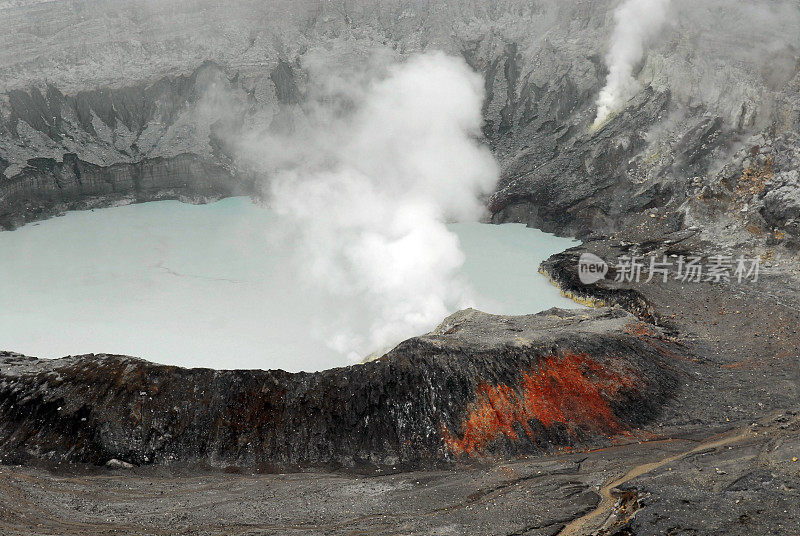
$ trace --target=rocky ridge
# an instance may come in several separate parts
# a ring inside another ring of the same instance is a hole
[[[254,191],[250,168],[229,143],[236,133],[262,129],[285,129],[304,116],[305,99],[329,72],[356,79],[376,55],[396,61],[423,50],[438,49],[464,58],[485,79],[484,135],[503,168],[503,178],[489,204],[494,222],[519,221],[561,234],[582,237],[625,233],[645,211],[657,215],[661,234],[697,225],[704,227],[707,240],[754,249],[776,247],[793,251],[797,236],[792,172],[798,170],[797,137],[800,130],[800,59],[796,28],[800,21],[800,9],[791,1],[756,7],[675,1],[672,25],[650,44],[636,75],[642,90],[599,130],[591,130],[596,98],[607,72],[602,59],[614,25],[612,0],[508,2],[492,5],[463,1],[411,5],[404,2],[274,2],[267,5],[244,1],[222,8],[210,2],[193,0],[172,11],[162,6],[102,2],[94,9],[75,10],[56,4],[23,3],[6,7],[8,53],[0,62],[4,81],[0,93],[0,205],[5,227],[59,211],[62,202],[52,192],[60,178],[49,172],[32,181],[30,167],[47,158],[52,169],[67,156],[102,167],[192,157],[229,170],[228,186],[215,179],[212,197]],[[35,23],[60,28],[58,53],[49,42],[26,31]],[[29,213],[8,194],[24,181],[26,196],[39,207]],[[770,26],[775,39],[748,30],[746,20]],[[137,200],[127,177],[114,186]],[[102,32],[110,23],[120,40],[109,41]],[[78,37],[90,35],[97,46],[87,50]],[[89,58],[98,67],[89,71],[81,58]],[[210,195],[201,178],[198,195]],[[41,53],[52,55],[50,62],[38,62]],[[129,35],[138,46],[121,43]]]
[[[102,465],[113,459],[136,465],[186,463],[283,469],[308,466],[358,468],[373,467],[425,467],[445,462],[547,452],[555,448],[606,444],[612,436],[631,434],[654,419],[676,390],[681,367],[665,361],[665,356],[688,353],[686,349],[628,314],[609,310],[570,312],[555,310],[524,317],[500,317],[469,310],[452,315],[433,333],[408,340],[378,360],[363,365],[314,373],[288,373],[281,371],[218,371],[162,366],[123,356],[86,355],[46,361],[7,353],[0,360],[0,456],[6,463],[76,462]]]
[[[63,210],[168,197],[197,201],[259,189],[227,141],[234,132],[255,128],[287,128],[300,117],[320,64],[351,74],[377,50],[396,60],[430,48],[460,55],[485,78],[484,136],[503,168],[501,183],[488,203],[493,222],[519,221],[586,240],[583,246],[551,258],[541,269],[569,296],[614,310],[546,314],[524,319],[486,318],[472,311],[451,317],[434,333],[408,341],[374,364],[311,375],[256,371],[187,371],[120,356],[83,356],[48,362],[6,353],[0,359],[0,451],[4,460],[76,470],[76,462],[111,465],[134,473],[121,481],[142,491],[140,499],[109,502],[109,479],[65,476],[5,464],[1,471],[0,527],[9,534],[138,534],[154,530],[206,531],[325,532],[496,534],[749,534],[784,533],[796,524],[798,477],[798,280],[800,65],[797,2],[676,2],[671,27],[651,43],[635,74],[642,88],[603,128],[592,130],[594,102],[607,73],[603,58],[613,26],[612,0],[469,2],[318,2],[164,3],[98,1],[93,7],[17,0],[0,4],[7,30],[0,38],[0,227],[11,228]],[[577,259],[586,251],[612,261],[622,255],[704,255],[744,253],[762,259],[765,270],[757,284],[610,281],[584,286],[576,275]],[[191,479],[157,472],[189,463],[192,478],[208,464],[231,472],[316,467],[388,471],[466,461],[493,461],[488,467],[364,479],[318,472],[295,476],[204,474],[198,484],[247,507],[209,506]],[[555,384],[598,402],[586,408],[558,391],[555,406],[532,405]],[[155,491],[179,494],[187,506],[166,511]],[[293,499],[298,486],[324,499],[304,506]],[[264,489],[278,492],[264,502]]]

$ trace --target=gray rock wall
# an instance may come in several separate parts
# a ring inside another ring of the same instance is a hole
[[[281,470],[301,466],[347,467],[355,469],[428,467],[445,462],[482,460],[487,457],[548,451],[561,446],[607,444],[613,434],[628,432],[654,419],[678,388],[678,371],[662,362],[669,352],[687,353],[657,330],[620,311],[569,312],[554,309],[536,316],[501,317],[470,310],[451,315],[435,332],[403,342],[381,359],[359,366],[295,375],[281,371],[219,371],[162,366],[123,356],[92,355],[43,360],[0,352],[0,463],[77,462],[104,464],[113,459],[138,465],[182,462]]]
[[[655,208],[666,216],[665,233],[687,224],[704,224],[713,240],[749,240],[748,226],[794,233],[789,221],[760,210],[761,191],[733,207],[742,177],[748,178],[744,156],[755,146],[773,148],[774,173],[796,170],[800,161],[791,147],[800,127],[800,52],[800,6],[797,1],[734,3],[711,0],[674,2],[666,30],[651,41],[635,74],[642,90],[599,131],[591,130],[597,96],[608,72],[604,59],[615,23],[613,12],[618,3],[610,0],[522,0],[409,3],[404,1],[260,2],[242,0],[222,6],[202,0],[191,0],[173,8],[149,2],[100,1],[90,4],[13,4],[2,9],[9,29],[1,39],[7,53],[0,58],[0,169],[0,204],[30,159],[47,158],[63,163],[64,154],[73,153],[82,161],[104,167],[188,154],[235,169],[230,137],[244,129],[283,128],[288,118],[303,117],[303,102],[315,81],[308,67],[316,61],[339,73],[356,72],[375,49],[396,60],[431,48],[461,56],[485,77],[484,135],[501,164],[504,173],[496,195],[488,201],[495,221],[520,221],[563,234],[581,235],[618,233],[633,225],[631,217]],[[733,218],[746,204],[746,218]],[[770,31],[752,32],[753,24]]]

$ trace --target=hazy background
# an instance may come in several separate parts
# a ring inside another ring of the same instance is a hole
[[[543,225],[558,219],[560,232],[612,232],[624,225],[624,216],[664,205],[671,199],[701,199],[685,186],[697,177],[711,183],[736,154],[763,144],[759,133],[777,135],[799,129],[800,0],[506,0],[494,2],[473,0],[189,1],[77,1],[0,3],[0,187],[0,203],[24,187],[37,188],[40,169],[62,162],[67,152],[94,166],[129,165],[193,155],[226,169],[233,181],[254,179],[254,196],[278,214],[267,238],[245,245],[255,251],[268,251],[274,239],[293,244],[298,280],[323,294],[348,298],[373,321],[368,330],[352,333],[346,312],[338,312],[339,327],[330,344],[345,354],[357,356],[428,328],[450,310],[472,303],[471,290],[457,276],[464,257],[446,223],[486,219],[496,190],[520,203],[497,218]],[[569,218],[586,220],[571,228]]]

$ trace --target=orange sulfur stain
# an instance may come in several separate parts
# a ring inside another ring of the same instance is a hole
[[[513,440],[518,438],[517,429],[521,428],[530,439],[535,437],[529,422],[536,419],[546,428],[561,422],[573,436],[579,431],[593,432],[609,436],[621,432],[622,428],[614,415],[609,402],[620,390],[633,387],[636,383],[633,373],[620,374],[607,370],[585,354],[567,354],[562,356],[550,356],[542,360],[539,369],[524,373],[519,385],[516,389],[504,384],[496,385],[481,382],[477,389],[477,397],[462,425],[463,434],[460,438],[443,426],[442,433],[445,444],[456,455],[470,455],[481,454],[485,447],[500,437],[505,436]]]

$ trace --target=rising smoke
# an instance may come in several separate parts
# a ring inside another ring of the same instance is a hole
[[[447,221],[477,221],[485,209],[480,197],[492,191],[498,177],[498,168],[489,150],[477,141],[482,121],[483,81],[461,60],[434,51],[382,69],[380,75],[343,98],[352,112],[341,114],[343,84],[328,81],[317,86],[335,89],[336,97],[317,99],[318,105],[307,110],[305,128],[296,128],[292,136],[281,139],[273,135],[250,140],[250,149],[260,154],[284,153],[284,160],[271,178],[269,189],[272,207],[280,213],[302,264],[300,272],[312,285],[311,292],[324,292],[337,297],[338,310],[330,312],[328,325],[322,326],[332,347],[355,361],[435,326],[449,312],[471,304],[470,289],[457,276],[464,259],[456,236],[446,228]]]
[[[610,48],[605,60],[609,71],[605,87],[601,90],[597,102],[597,116],[593,125],[596,129],[605,122],[609,116],[619,110],[636,92],[640,86],[633,75],[634,69],[643,57],[648,41],[657,35],[666,22],[671,0],[626,0],[614,11],[615,27],[612,35]]]

